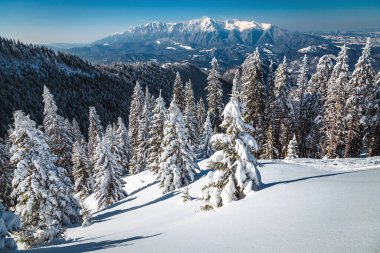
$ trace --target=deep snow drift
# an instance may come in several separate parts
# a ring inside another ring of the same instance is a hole
[[[278,162],[264,161],[260,170],[265,189],[251,194],[243,200],[229,204],[215,211],[205,212],[199,211],[201,202],[195,199],[182,204],[181,190],[162,195],[157,183],[149,172],[145,172],[125,178],[128,197],[112,206],[94,214],[94,225],[85,228],[77,227],[67,229],[68,242],[34,250],[31,252],[87,252],[91,251],[116,252],[238,252],[380,252],[380,168],[379,159],[373,159],[370,167],[361,170],[362,162],[356,162],[357,166],[344,166],[349,161],[298,159],[290,162]],[[189,186],[191,196],[196,198],[203,184],[207,171],[202,171],[195,182]],[[86,202],[93,207],[97,205],[91,197]],[[207,160],[199,163],[202,169],[206,170]]]

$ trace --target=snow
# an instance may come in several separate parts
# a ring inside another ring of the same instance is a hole
[[[176,48],[172,47],[166,47],[167,50],[176,50]]]
[[[225,29],[230,30],[238,30],[242,32],[242,31],[255,28],[257,26],[255,22],[251,21],[245,21],[235,20],[231,21],[227,20],[226,22],[225,20]]]
[[[158,40],[157,39],[156,44],[160,44],[162,43]]]
[[[128,197],[101,211],[94,213],[94,224],[86,228],[77,227],[67,228],[67,236],[72,239],[61,244],[33,250],[33,252],[150,252],[323,252],[375,252],[379,250],[380,218],[380,157],[367,159],[330,160],[294,159],[290,162],[274,161],[261,161],[263,166],[259,168],[264,185],[261,191],[251,193],[242,201],[234,201],[215,211],[204,212],[200,211],[201,202],[196,199],[183,203],[181,199],[181,189],[162,195],[157,182],[152,174],[146,171],[125,178]],[[191,197],[197,197],[206,179],[208,159],[198,162],[202,170],[193,183],[188,186]],[[91,195],[85,202],[93,208],[97,205]],[[372,169],[356,170],[370,165]],[[339,171],[335,169],[334,163],[338,163]]]

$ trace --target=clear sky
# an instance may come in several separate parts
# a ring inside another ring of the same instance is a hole
[[[218,19],[226,19],[235,18],[251,20],[275,24],[284,28],[301,31],[328,31],[345,30],[380,29],[380,0],[259,0],[161,0],[33,0],[0,0],[0,36],[17,39],[31,43],[71,42],[91,42],[114,33],[124,31],[132,26],[152,21],[182,21],[207,16]]]

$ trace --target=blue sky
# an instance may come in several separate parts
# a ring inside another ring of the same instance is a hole
[[[124,31],[132,26],[152,21],[180,21],[207,16],[218,19],[237,18],[275,24],[281,27],[301,31],[325,31],[369,29],[380,28],[380,0],[323,0],[305,1],[297,0],[293,1],[279,0],[192,0],[166,0],[162,1],[156,0],[75,0],[0,0],[0,36],[18,39],[31,43],[76,42],[90,42],[114,33]]]

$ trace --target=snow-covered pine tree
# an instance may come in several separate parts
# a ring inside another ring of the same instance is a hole
[[[242,65],[242,75],[241,80],[242,84],[244,105],[244,109],[243,113],[244,121],[251,125],[255,128],[255,138],[258,143],[259,147],[261,147],[264,141],[265,121],[266,90],[264,85],[263,76],[263,71],[259,53],[258,48],[256,48],[255,52],[248,56]]]
[[[44,106],[44,118],[43,120],[44,132],[48,138],[48,143],[51,150],[57,157],[56,165],[63,168],[67,171],[69,176],[73,181],[72,166],[71,160],[73,140],[71,130],[71,123],[65,123],[65,119],[57,113],[58,109],[54,100],[53,96],[50,92],[48,88],[44,86],[43,98]]]
[[[152,113],[149,109],[149,103],[146,98],[145,101],[142,113],[139,122],[138,137],[137,141],[138,145],[139,146],[135,147],[135,152],[133,156],[132,161],[130,172],[132,174],[136,174],[146,169],[147,165],[148,151],[149,129],[149,126],[151,122],[152,117]]]
[[[174,97],[177,100],[175,101],[178,107],[181,111],[183,113],[185,109],[186,105],[186,102],[185,97],[183,84],[181,80],[181,77],[178,71],[176,74],[176,77],[173,86],[173,92],[172,101]]]
[[[104,131],[99,117],[96,111],[95,107],[90,107],[89,110],[89,119],[88,140],[88,156],[90,160],[91,165],[94,169],[94,164],[97,158],[95,156],[95,151],[98,144],[103,137],[104,135]]]
[[[73,141],[76,142],[85,144],[85,139],[80,129],[78,122],[77,123],[76,119],[73,119],[71,126],[71,130],[73,137]]]
[[[159,171],[160,167],[159,166],[159,162],[160,156],[162,152],[162,148],[163,148],[161,144],[163,140],[164,133],[165,123],[167,116],[167,110],[165,106],[165,102],[160,92],[159,96],[156,100],[155,107],[153,110],[153,114],[149,129],[148,153],[148,159],[147,161],[149,170],[159,177],[160,175]]]
[[[205,209],[209,209],[215,207],[220,207],[232,201],[239,200],[245,197],[249,192],[259,190],[261,181],[259,172],[257,168],[257,161],[251,150],[257,151],[258,147],[255,138],[249,134],[254,131],[252,125],[245,123],[241,111],[241,106],[235,97],[231,97],[229,102],[224,109],[223,115],[224,119],[221,127],[225,130],[224,133],[216,134],[211,138],[211,142],[216,152],[211,156],[210,160],[209,167],[215,170],[209,173],[209,181],[203,188],[201,194],[201,198],[206,202]]]
[[[130,164],[132,156],[132,150],[131,141],[128,135],[128,131],[121,117],[118,117],[117,126],[115,133],[116,137],[116,144],[118,147],[118,152],[116,156],[117,161],[121,166],[123,170],[123,175],[128,174],[129,172]]]
[[[120,153],[122,153],[122,151],[119,146],[117,141],[115,129],[117,129],[117,125],[115,124],[109,124],[106,129],[106,134],[105,132],[104,140],[107,145],[110,149],[115,159],[119,166],[115,168],[115,173],[120,177],[124,175],[125,173],[124,169],[118,161],[118,160],[122,159],[120,157]],[[99,158],[98,156],[97,159]]]
[[[368,156],[380,156],[380,72],[378,72],[374,79],[374,83],[372,95],[368,96],[368,104],[369,104],[367,112],[366,119],[368,123],[366,130],[366,137],[368,144]]]
[[[289,160],[298,158],[298,146],[295,134],[294,133],[292,140],[291,139],[288,145],[288,148],[287,155],[285,159],[287,159]]]
[[[316,68],[316,72],[312,75],[307,88],[304,101],[304,109],[306,112],[303,119],[305,127],[304,129],[305,137],[304,153],[303,156],[317,158],[322,158],[323,154],[322,148],[324,147],[323,128],[323,121],[325,108],[324,108],[327,92],[327,84],[331,73],[332,67],[331,57],[329,55],[325,55],[320,58]]]
[[[212,146],[210,142],[212,135],[213,137],[213,132],[209,115],[207,115],[206,120],[204,124],[203,131],[200,138],[200,144],[198,150],[198,158],[203,159],[209,157],[213,154]]]
[[[83,200],[87,197],[93,192],[94,188],[94,180],[92,170],[90,166],[90,163],[88,159],[85,147],[81,142],[75,141],[73,148],[73,153],[72,157],[74,181],[74,190],[77,195],[79,199]]]
[[[208,107],[208,111],[210,118],[213,130],[217,133],[221,131],[220,126],[222,121],[223,101],[222,102],[223,95],[222,84],[219,78],[219,67],[217,59],[214,57],[211,62],[212,67],[209,74],[207,79],[208,81],[207,90],[208,92],[207,97]]]
[[[127,193],[123,190],[124,182],[120,177],[119,173],[122,169],[116,160],[105,138],[98,144],[96,150],[96,157],[98,158],[95,164],[95,169],[97,172],[95,176],[95,198],[98,202],[98,209],[101,209],[113,204],[127,196]]]
[[[305,133],[306,124],[305,119],[305,114],[309,115],[308,114],[304,107],[305,107],[304,101],[305,99],[305,95],[308,83],[308,61],[306,53],[303,58],[299,73],[297,80],[296,95],[295,104],[296,105],[292,107],[297,110],[296,114],[296,118],[295,120],[297,127],[297,134],[300,141],[300,145],[299,149],[300,155],[305,154],[304,150],[305,138],[306,138]]]
[[[185,90],[185,96],[186,104],[184,114],[185,125],[187,130],[189,141],[192,146],[193,150],[195,150],[199,142],[198,136],[197,133],[197,126],[198,124],[196,114],[196,108],[194,95],[191,81],[190,79],[187,83],[186,81]]]
[[[182,113],[176,104],[176,98],[174,97],[171,102],[168,112],[168,116],[165,122],[164,137],[162,143],[162,152],[160,158],[160,170],[161,172],[160,187],[163,188],[163,193],[169,192],[187,185],[193,181],[195,173],[199,168],[197,163],[191,146],[188,140],[185,124]]]
[[[197,103],[197,109],[196,113],[198,125],[197,128],[197,135],[199,136],[202,134],[203,130],[204,123],[206,119],[206,111],[204,102],[202,98],[200,98]]]
[[[343,45],[337,59],[329,80],[327,90],[327,95],[325,103],[324,124],[324,135],[326,140],[324,152],[324,156],[328,158],[334,158],[343,156],[344,146],[344,139],[345,125],[344,118],[345,114],[346,92],[349,81],[347,48],[346,45]]]
[[[294,115],[293,109],[289,97],[290,85],[289,74],[287,68],[286,56],[284,57],[283,62],[278,68],[275,73],[274,92],[275,98],[273,112],[273,116],[272,121],[274,144],[276,148],[279,152],[279,158],[282,158],[286,156],[286,147],[288,143],[291,136],[292,124],[292,119]]]
[[[365,117],[367,109],[368,111],[367,97],[371,96],[373,91],[374,71],[372,67],[372,59],[370,54],[371,48],[371,41],[369,37],[362,53],[355,66],[355,69],[352,75],[348,92],[348,96],[345,110],[347,115],[345,120],[346,120],[347,131],[345,139],[345,152],[344,157],[358,157],[362,148],[364,133],[366,126]]]
[[[232,95],[238,99],[239,101],[239,102],[243,103],[243,98],[244,98],[243,94],[242,83],[241,71],[240,69],[236,69],[235,74],[233,80]]]
[[[42,132],[36,128],[36,123],[33,121],[21,111],[14,112],[14,125],[10,133],[10,140],[12,144],[10,151],[12,156],[11,163],[15,166],[14,177],[12,183],[13,189],[12,196],[16,198],[16,203],[15,210],[22,220],[24,229],[30,229],[37,226],[44,227],[54,223],[65,224],[75,223],[79,221],[79,204],[73,195],[72,185],[65,169],[55,165],[56,157],[51,152],[47,143],[47,139]]]
[[[268,159],[272,160],[277,158],[279,157],[279,153],[275,146],[274,145],[273,134],[273,130],[271,124],[269,124],[265,131],[265,141],[262,148],[261,149],[260,159]]]
[[[132,155],[135,155],[135,151],[137,146],[138,146],[138,136],[139,124],[140,116],[142,113],[143,108],[144,104],[144,95],[141,87],[139,82],[136,82],[136,84],[133,92],[131,104],[130,106],[129,119],[128,134],[130,138],[132,146],[134,150]]]
[[[14,205],[14,202],[12,198],[11,199],[12,185],[13,174],[14,168],[11,167],[10,160],[9,146],[0,138],[0,184],[1,188],[0,193],[0,202],[8,209]]]

